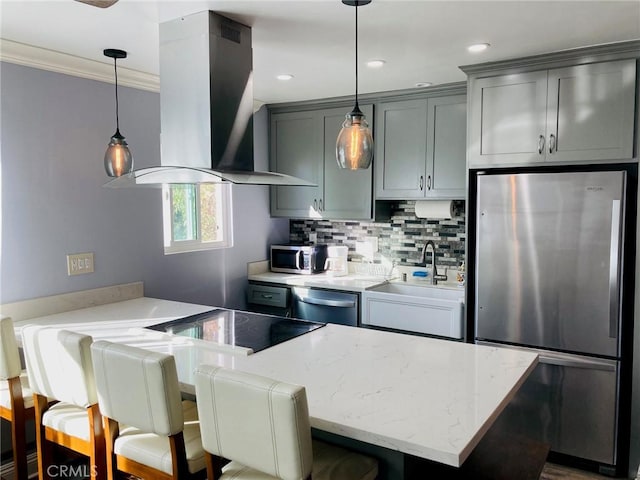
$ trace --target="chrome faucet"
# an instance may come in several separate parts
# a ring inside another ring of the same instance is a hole
[[[432,271],[431,282],[433,285],[437,285],[438,281],[447,281],[447,275],[439,275],[437,270],[436,259],[436,249],[435,244],[432,240],[428,240],[425,244],[422,250],[421,259],[421,264],[426,265],[426,255],[428,247],[430,246],[432,247],[431,262],[431,269]]]

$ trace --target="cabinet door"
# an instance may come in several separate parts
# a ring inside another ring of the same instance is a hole
[[[323,175],[322,162],[323,156],[320,135],[319,117],[317,111],[272,114],[270,126],[270,167],[272,171],[288,174],[297,177],[316,183],[319,187],[297,186],[277,186],[271,188],[271,216],[277,216],[299,218],[318,217],[316,211],[322,192]]]
[[[396,102],[381,103],[378,109],[376,120],[377,131],[376,140],[376,155],[374,160],[376,171],[376,199],[396,199],[423,198],[426,184],[427,132],[427,99],[421,99]]]
[[[633,142],[636,68],[635,59],[576,66],[549,71],[547,121],[547,161],[577,161],[629,159],[633,157]]]
[[[451,96],[428,99],[427,175],[426,198],[464,199],[466,187],[466,130],[467,108],[465,95]]]
[[[324,143],[324,192],[320,214],[322,218],[331,219],[372,219],[372,205],[373,165],[365,170],[347,170],[339,168],[336,158],[336,141],[346,114],[351,110],[347,107],[331,109],[322,111]],[[362,105],[361,109],[365,115],[371,129],[373,129],[373,105]]]
[[[508,75],[478,79],[471,82],[471,99],[469,107],[468,140],[468,163],[471,168],[478,167],[535,163],[544,161],[544,149],[547,95],[547,71]]]

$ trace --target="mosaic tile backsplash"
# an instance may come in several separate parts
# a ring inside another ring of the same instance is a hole
[[[421,266],[421,252],[426,241],[433,240],[436,246],[436,265],[457,268],[465,258],[465,224],[464,201],[455,201],[456,216],[451,219],[438,219],[416,218],[415,213],[415,201],[401,201],[392,203],[391,219],[387,222],[309,220],[290,220],[290,242],[309,242],[309,234],[315,233],[317,237],[316,242],[339,245],[347,245],[349,249],[349,261],[371,261],[356,252],[356,242],[365,241],[366,237],[378,237],[378,251],[372,262],[393,261],[398,265],[413,266]],[[427,258],[427,263],[430,263],[430,253]]]

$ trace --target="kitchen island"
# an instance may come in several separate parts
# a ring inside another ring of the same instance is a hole
[[[210,310],[211,307],[141,297],[136,299],[16,322],[17,334],[25,324],[51,325],[92,335],[96,339],[106,339],[175,355],[181,386],[186,393],[194,394],[193,371],[198,364],[214,364],[304,385],[307,391],[311,424],[314,429],[397,452],[456,467],[462,465],[538,362],[535,354],[331,324],[254,354],[238,349],[218,348],[200,340],[169,335],[141,328],[149,325]]]

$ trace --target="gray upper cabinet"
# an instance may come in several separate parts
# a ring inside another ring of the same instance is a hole
[[[318,187],[303,187],[279,186],[271,187],[271,216],[295,218],[336,219],[372,219],[372,200],[373,168],[354,171],[339,169],[336,159],[335,150],[336,140],[346,115],[352,106],[331,109],[272,113],[270,123],[270,167],[272,171],[293,175],[316,183]],[[369,121],[373,122],[373,105],[363,105],[361,109]]]
[[[324,158],[324,193],[320,212],[321,218],[332,219],[372,219],[372,211],[373,165],[365,170],[346,170],[339,167],[336,158],[336,141],[346,115],[351,109],[336,108],[322,111],[324,142],[323,154]],[[373,105],[365,105],[360,107],[372,128],[373,122]]]
[[[466,136],[467,114],[467,102],[465,95],[430,98],[428,103],[427,163],[427,188],[425,192],[425,198],[465,199],[466,190]]]
[[[376,126],[376,198],[383,199],[465,198],[466,140],[466,95],[452,95],[440,97],[426,98],[380,103],[377,111]]]
[[[633,158],[636,60],[620,60],[524,73],[471,79],[469,111],[468,162],[470,167],[501,166],[556,162],[616,161]]]
[[[382,103],[378,106],[376,123],[377,127],[375,148],[376,188],[376,198],[423,198],[426,178],[427,140],[427,99]]]
[[[292,112],[272,114],[270,121],[270,167],[271,171],[287,174],[310,181],[318,185],[317,187],[303,186],[271,187],[271,215],[276,216],[308,218],[314,206],[318,209],[318,198],[322,197],[323,181],[323,167],[321,159],[318,155],[322,145],[321,131],[318,127],[318,111]]]

